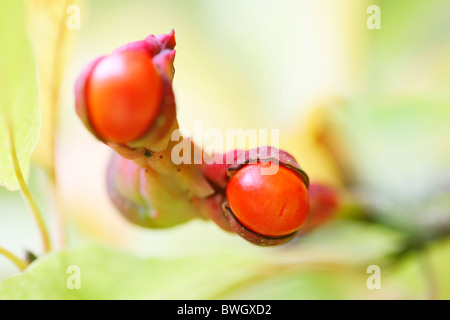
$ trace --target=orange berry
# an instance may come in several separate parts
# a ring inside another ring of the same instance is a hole
[[[120,143],[131,142],[145,135],[157,118],[161,102],[162,80],[152,61],[152,57],[146,52],[134,51],[126,51],[106,56],[97,64],[88,79],[86,89],[88,115],[90,123],[98,136],[105,141]]]
[[[309,204],[307,187],[301,178],[292,170],[281,165],[276,173],[272,175],[261,175],[261,168],[270,166],[270,163],[258,163],[247,165],[238,170],[229,181],[226,192],[229,205],[232,212],[236,218],[243,226],[260,235],[272,237],[276,237],[288,235],[298,231],[301,226],[305,221],[307,217],[309,209]]]

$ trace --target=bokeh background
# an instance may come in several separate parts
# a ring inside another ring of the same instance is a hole
[[[39,140],[32,157],[29,185],[45,216],[58,250],[89,241],[140,257],[160,259],[216,256],[215,265],[231,255],[265,261],[279,261],[281,265],[253,278],[251,273],[237,285],[215,295],[191,295],[204,298],[327,299],[450,299],[450,244],[448,234],[450,227],[450,97],[448,89],[450,78],[450,2],[443,0],[364,0],[276,1],[266,0],[224,1],[214,0],[122,1],[112,0],[70,1],[28,0],[26,4],[26,25],[35,53],[40,79],[42,123]],[[203,129],[216,128],[225,133],[225,129],[280,129],[280,147],[294,155],[313,181],[331,186],[338,191],[342,206],[336,217],[319,228],[288,245],[274,248],[257,248],[233,234],[227,234],[211,222],[194,221],[169,230],[147,230],[131,225],[120,216],[108,199],[105,186],[105,171],[111,150],[89,134],[75,114],[73,84],[80,71],[91,59],[110,52],[119,45],[155,34],[167,33],[175,29],[176,49],[174,86],[180,127],[193,131],[195,121],[202,121]],[[21,256],[28,249],[38,254],[42,250],[37,229],[19,192],[0,189],[0,244]],[[368,265],[380,265],[382,286],[378,291],[366,287]],[[370,30],[365,23],[371,14],[365,10],[374,3],[381,8],[381,29]],[[68,29],[66,22],[72,16],[66,10],[70,4],[80,8],[80,28]],[[18,272],[9,261],[0,256],[0,280],[14,275]],[[98,297],[108,297],[108,292],[99,290]]]

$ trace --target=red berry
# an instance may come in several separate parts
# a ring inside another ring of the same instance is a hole
[[[265,236],[276,237],[288,235],[297,232],[306,219],[309,209],[309,204],[307,187],[301,178],[292,170],[280,165],[278,171],[273,175],[261,175],[261,168],[270,166],[270,163],[257,163],[255,164],[248,164],[237,171],[230,180],[226,190],[228,202],[232,212],[236,218],[242,225],[255,233]]]
[[[151,127],[158,115],[161,102],[162,80],[152,61],[152,57],[147,52],[131,51],[125,51],[106,56],[96,65],[87,82],[86,90],[88,115],[90,123],[99,137],[106,141],[121,143],[131,142],[143,136]]]

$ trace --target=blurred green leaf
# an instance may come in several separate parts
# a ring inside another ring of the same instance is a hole
[[[275,275],[263,279],[250,285],[241,288],[237,288],[233,291],[225,295],[224,299],[264,300],[268,298],[286,300],[310,300],[351,299],[356,297],[355,291],[359,290],[365,285],[365,281],[360,279],[356,279],[351,275],[343,275],[339,273],[326,273],[318,271],[306,271],[287,274]]]
[[[448,266],[450,262],[450,238],[448,238],[433,243],[420,251],[411,252],[396,264],[387,275],[385,282],[396,284],[402,283],[403,290],[416,299],[444,299],[448,300],[450,297],[450,276],[448,272]]]
[[[195,256],[183,258],[166,259],[144,258],[94,245],[88,245],[69,249],[40,258],[28,268],[24,274],[11,277],[0,283],[0,299],[181,299],[199,299],[213,297],[217,295],[223,290],[247,278],[253,273],[257,272],[261,265],[258,260],[248,260],[241,255],[231,255]],[[70,266],[76,266],[80,272],[81,289],[69,289],[67,283],[71,276]]]
[[[25,178],[29,170],[30,155],[36,143],[39,134],[40,124],[39,97],[37,75],[35,63],[31,48],[25,32],[24,6],[23,1],[11,0],[2,0],[0,4],[0,41],[2,49],[0,57],[0,184],[13,191],[19,188],[15,177],[10,148],[10,140],[12,135],[20,166]]]
[[[448,232],[450,227],[450,208],[448,199],[450,195],[450,151],[448,147],[450,139],[450,114],[449,101],[437,99],[417,97],[374,97],[357,100],[342,101],[329,110],[329,122],[324,134],[323,143],[338,162],[349,186],[353,188],[354,194],[361,202],[369,205],[380,219],[394,226],[427,237]]]
[[[400,1],[379,0],[375,1],[366,1],[367,5],[376,3],[381,9],[381,30],[372,30],[366,29],[360,34],[361,38],[356,40],[358,45],[365,44],[365,60],[363,66],[367,82],[367,89],[376,92],[421,92],[427,94],[447,94],[447,84],[450,78],[450,67],[448,37],[450,29],[450,22],[446,15],[450,9],[450,2],[445,0],[436,0],[430,1],[416,0]]]
[[[185,257],[169,258],[144,257],[92,244],[79,245],[41,257],[34,261],[24,273],[9,278],[0,283],[0,299],[182,299],[232,299],[239,298],[278,299],[291,299],[306,298],[331,299],[354,298],[369,293],[365,286],[367,265],[382,261],[382,256],[390,253],[398,247],[399,238],[397,234],[376,226],[370,227],[366,224],[341,222],[320,230],[309,238],[299,239],[290,245],[272,248],[236,247],[232,250],[219,249],[207,253],[195,253]],[[69,289],[67,283],[73,275],[70,266],[76,266],[79,271],[81,289]]]
[[[403,234],[381,225],[368,222],[336,219],[322,226],[302,240],[302,247],[310,246],[313,249],[326,251],[329,258],[333,256],[341,256],[342,259],[347,259],[348,262],[364,264],[369,262],[380,261],[384,258],[401,250],[405,238]]]

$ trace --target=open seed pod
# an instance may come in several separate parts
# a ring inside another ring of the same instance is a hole
[[[157,36],[151,35],[143,40],[133,42],[123,45],[107,55],[96,58],[86,66],[79,76],[75,84],[76,112],[85,125],[95,137],[113,147],[117,145],[131,149],[160,151],[166,148],[173,130],[177,126],[175,101],[172,89],[175,38],[173,31],[168,34]]]
[[[290,154],[272,147],[261,147],[244,152],[236,159],[236,163],[230,166],[227,171],[228,177],[228,184],[226,188],[226,200],[222,206],[223,212],[232,230],[251,243],[262,246],[272,246],[286,243],[292,239],[306,220],[309,210],[309,201],[308,194],[309,178]]]

